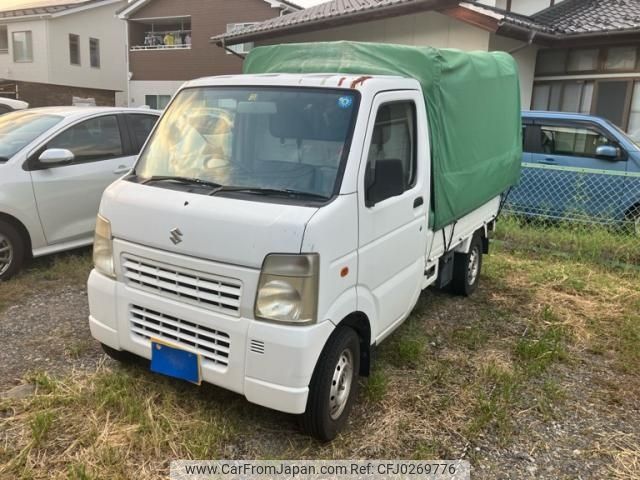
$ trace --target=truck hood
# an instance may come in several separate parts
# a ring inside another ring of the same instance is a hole
[[[100,208],[101,214],[110,221],[113,237],[135,243],[184,255],[253,268],[261,268],[265,256],[270,253],[299,253],[306,225],[318,208],[279,204],[262,201],[251,201],[235,198],[215,197],[140,184],[122,180],[113,184],[105,191]],[[178,243],[172,242],[172,232],[179,229],[178,239]]]

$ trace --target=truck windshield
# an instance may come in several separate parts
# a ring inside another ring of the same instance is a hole
[[[59,116],[34,112],[27,110],[20,112],[13,112],[0,116],[0,163],[8,161],[18,152],[46,131],[61,121],[63,117]]]
[[[163,117],[141,155],[135,172],[141,180],[181,178],[216,184],[231,191],[266,192],[290,191],[326,198],[332,197],[337,188],[342,165],[347,155],[359,99],[357,91],[299,88],[279,88],[256,87],[251,88],[204,87],[186,89],[179,93]]]

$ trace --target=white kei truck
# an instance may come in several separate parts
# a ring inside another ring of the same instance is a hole
[[[357,392],[359,377],[369,375],[374,348],[406,320],[424,288],[449,286],[453,292],[469,296],[476,288],[489,235],[499,213],[502,193],[518,182],[521,157],[521,132],[518,75],[514,60],[507,54],[344,42],[259,46],[245,59],[245,74],[200,79],[184,83],[156,125],[131,172],[111,185],[103,195],[96,228],[93,269],[88,282],[91,332],[110,356],[122,362],[144,356],[152,371],[196,383],[207,382],[244,395],[250,402],[300,416],[304,431],[323,441],[332,440],[344,425]]]

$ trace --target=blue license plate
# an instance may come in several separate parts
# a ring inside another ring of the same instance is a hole
[[[197,354],[159,342],[152,340],[151,345],[152,349],[151,362],[151,371],[197,384],[201,384],[200,371],[200,360]]]

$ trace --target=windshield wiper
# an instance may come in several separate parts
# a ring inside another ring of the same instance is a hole
[[[209,187],[218,188],[222,186],[215,182],[195,178],[175,176],[152,176],[139,183],[143,184],[147,184],[151,182],[171,181],[184,184],[205,186]]]
[[[290,189],[279,189],[267,188],[230,186],[218,186],[207,195],[214,196],[221,192],[244,192],[248,193],[268,196],[269,195],[295,197],[302,198],[306,198],[323,201],[329,200],[327,197],[317,194],[301,191]]]

